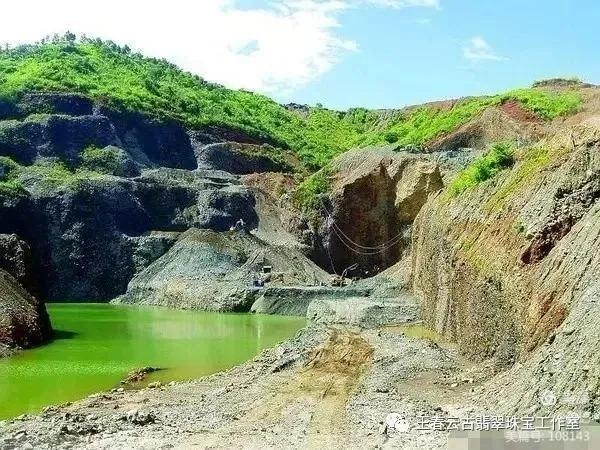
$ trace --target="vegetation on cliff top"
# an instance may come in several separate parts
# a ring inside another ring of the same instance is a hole
[[[239,130],[282,147],[292,149],[309,168],[316,169],[321,168],[336,155],[353,147],[394,142],[407,146],[419,147],[467,122],[488,107],[509,99],[519,100],[524,107],[547,119],[574,112],[582,101],[577,94],[567,91],[553,92],[531,89],[513,91],[497,96],[464,99],[447,108],[428,106],[410,110],[388,111],[371,111],[361,108],[340,112],[320,107],[311,107],[301,113],[285,108],[265,96],[242,90],[234,91],[206,81],[197,76],[183,71],[167,61],[144,57],[114,43],[88,39],[76,41],[72,34],[48,42],[0,51],[0,101],[15,101],[26,92],[37,90],[82,93],[119,110],[142,112],[163,119],[172,119],[194,128],[205,126],[224,126]]]

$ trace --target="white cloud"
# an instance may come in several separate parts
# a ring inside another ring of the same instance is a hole
[[[367,4],[396,8],[415,6],[438,7],[438,0],[275,0],[267,2],[265,7],[242,8],[233,0],[172,0],[168,2],[153,0],[142,2],[122,0],[104,0],[93,5],[81,0],[56,0],[50,1],[21,0],[3,4],[0,19],[0,42],[15,44],[39,40],[44,36],[69,30],[76,33],[116,41],[150,56],[163,57],[194,73],[233,88],[243,88],[273,94],[289,93],[307,84],[331,69],[345,53],[356,50],[358,46],[353,40],[340,37],[338,16],[349,8]]]
[[[479,61],[486,60],[499,61],[506,60],[506,58],[498,55],[484,38],[478,36],[470,39],[468,43],[463,47],[463,54],[466,59],[473,61]]]
[[[379,6],[385,7],[389,7],[399,9],[410,7],[426,7],[438,9],[440,8],[439,0],[364,0],[367,2]]]
[[[328,1],[298,0],[280,1],[272,8],[241,9],[231,0],[204,0],[196,1],[174,0],[169,2],[149,1],[142,3],[119,0],[105,0],[91,8],[89,3],[78,0],[57,0],[45,2],[24,0],[3,5],[0,42],[19,42],[37,40],[45,35],[68,30],[125,44],[148,55],[167,58],[188,70],[199,74],[209,80],[219,82],[234,88],[244,88],[270,93],[299,88],[329,70],[336,62],[343,52],[356,49],[356,43],[336,36],[335,29],[338,25],[335,15],[347,7],[345,2],[334,0]]]

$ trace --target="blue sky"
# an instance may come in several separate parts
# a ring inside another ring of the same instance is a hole
[[[440,0],[440,8],[409,8],[400,10],[378,9],[364,7],[346,11],[340,18],[340,34],[357,42],[359,50],[346,53],[340,62],[328,72],[315,81],[295,92],[294,96],[299,102],[314,103],[320,100],[324,104],[342,107],[359,105],[371,107],[391,107],[453,97],[497,92],[515,87],[528,86],[533,80],[555,76],[577,76],[591,82],[600,82],[600,2],[585,0],[576,2],[563,0],[529,1],[510,0],[492,1]],[[482,37],[499,59],[466,59],[463,50],[474,37]]]
[[[79,0],[54,0],[50,2],[21,0],[3,5],[0,43],[16,44],[38,40],[45,35],[67,31],[114,40],[150,56],[167,58],[185,69],[232,88],[243,88],[264,93],[281,102],[318,103],[337,109],[359,106],[374,108],[393,107],[455,97],[497,92],[530,84],[533,80],[555,76],[577,76],[589,82],[600,82],[600,60],[597,56],[600,39],[600,7],[596,1],[538,0],[256,0],[180,0],[139,2],[130,0],[106,0],[91,14],[88,4]]]

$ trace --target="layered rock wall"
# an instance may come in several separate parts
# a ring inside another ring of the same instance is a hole
[[[598,260],[599,229],[598,202],[600,195],[600,136],[597,129],[581,126],[543,143],[537,148],[525,148],[520,151],[516,167],[452,199],[447,192],[441,194],[423,208],[416,219],[413,232],[413,287],[424,303],[424,318],[428,324],[460,344],[461,348],[473,357],[500,356],[507,362],[522,358],[551,338],[581,299],[584,291],[591,295],[600,295],[588,292],[591,282],[599,277]]]

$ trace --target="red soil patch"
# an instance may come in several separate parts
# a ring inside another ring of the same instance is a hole
[[[534,113],[525,109],[520,102],[511,99],[504,102],[500,105],[500,109],[507,115],[513,119],[520,122],[540,122],[540,118]]]

